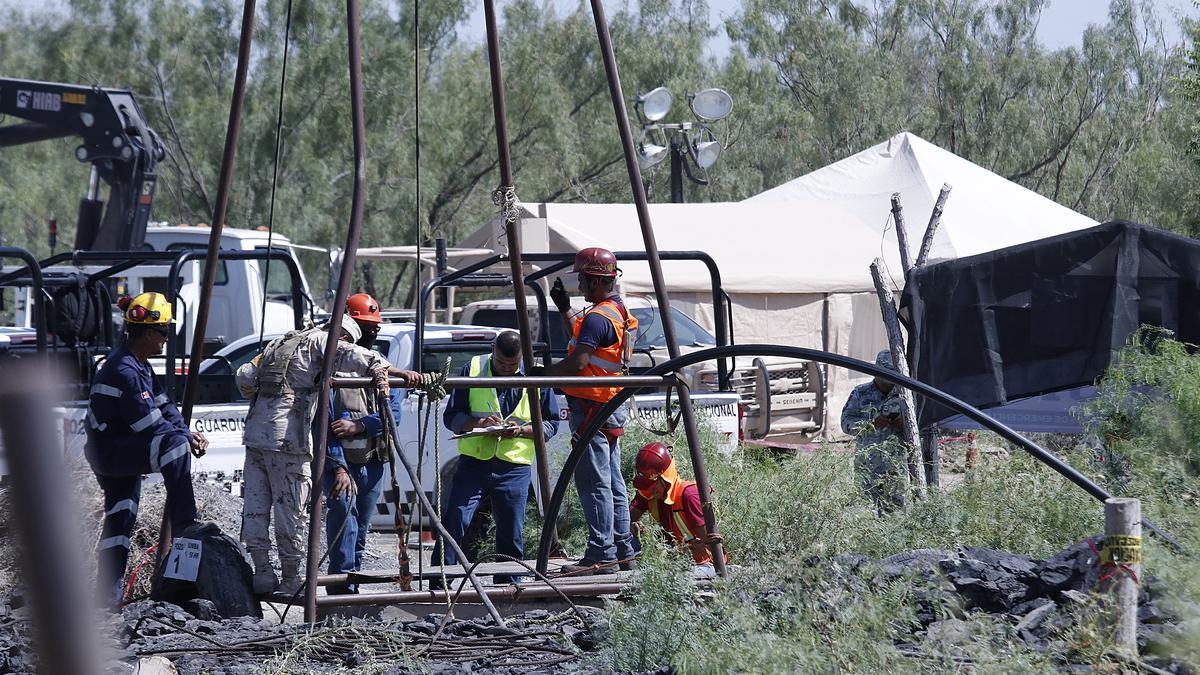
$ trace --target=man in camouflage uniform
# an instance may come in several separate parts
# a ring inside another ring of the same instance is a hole
[[[237,370],[237,386],[251,401],[243,438],[246,451],[244,474],[243,535],[255,568],[254,589],[258,594],[278,591],[294,595],[302,586],[300,569],[305,553],[302,525],[303,511],[311,490],[312,432],[328,329],[321,326],[288,333],[272,341],[260,355]],[[364,335],[358,323],[346,313],[342,321],[342,332],[333,372],[374,377],[379,390],[388,393],[388,374],[404,378],[409,386],[419,382],[420,374],[394,368],[378,353],[354,344]],[[269,560],[269,529],[273,517],[283,580],[280,584]]]
[[[855,470],[862,481],[864,490],[880,514],[904,506],[907,480],[906,471],[907,448],[903,438],[903,418],[901,414],[899,389],[892,383],[877,377],[870,382],[855,387],[844,406],[841,417],[842,432],[856,436]],[[877,354],[875,365],[896,371],[889,350],[883,350]]]

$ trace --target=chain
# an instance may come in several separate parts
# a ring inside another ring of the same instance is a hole
[[[516,195],[514,186],[502,186],[496,188],[492,194],[492,198],[493,204],[500,207],[501,214],[505,222],[516,225],[520,217],[520,203]]]

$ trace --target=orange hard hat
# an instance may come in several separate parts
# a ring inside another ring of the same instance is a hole
[[[618,275],[617,258],[612,252],[606,249],[597,247],[591,247],[580,250],[576,255],[574,265],[574,272],[595,276],[614,278]]]
[[[380,310],[379,304],[371,295],[364,293],[352,295],[347,299],[347,305],[346,309],[350,316],[355,320],[373,323],[381,323],[383,319]]]
[[[642,447],[638,453],[635,462],[635,470],[636,474],[632,484],[639,490],[649,490],[660,476],[666,472],[673,462],[668,446],[661,442],[652,442]]]

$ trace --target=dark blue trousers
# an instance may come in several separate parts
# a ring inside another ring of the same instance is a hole
[[[107,439],[98,447],[88,446],[87,456],[104,495],[105,513],[100,541],[97,546],[98,566],[98,582],[101,603],[118,608],[123,596],[122,580],[127,566],[130,540],[136,521],[143,475],[157,472],[162,474],[167,494],[167,512],[175,531],[196,520],[196,510],[190,470],[191,466],[190,443],[186,434],[180,432],[155,436],[148,444],[144,438]]]
[[[497,458],[482,460],[460,455],[449,492],[446,511],[442,515],[443,525],[451,536],[461,545],[465,534],[485,494],[490,495],[492,511],[496,530],[495,552],[519,559],[524,559],[523,535],[526,504],[531,484],[531,466],[515,464]],[[440,540],[433,550],[433,564],[440,564],[443,546]],[[451,549],[445,548],[445,564],[455,564],[459,562]],[[507,583],[511,579],[506,576],[496,576],[496,583]]]
[[[336,499],[331,497],[335,471],[327,470],[324,480],[324,487],[327,498],[326,533],[329,550],[328,573],[333,574],[361,571],[370,522],[383,488],[383,478],[385,463],[376,461],[360,465],[348,463],[348,472],[358,489],[357,496],[342,494]],[[359,592],[356,583],[344,586],[326,586],[327,594],[346,594]]]

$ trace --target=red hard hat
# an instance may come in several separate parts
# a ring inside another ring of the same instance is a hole
[[[634,487],[639,490],[649,490],[653,485],[655,480],[669,468],[673,461],[667,446],[661,442],[652,442],[642,447],[635,460],[635,467],[636,475],[633,481]]]
[[[589,247],[578,252],[575,258],[574,267],[575,272],[596,276],[614,278],[618,275],[617,258],[612,252],[606,249],[597,247]]]
[[[359,293],[349,297],[347,301],[347,311],[352,318],[362,322],[381,323],[382,318],[378,302],[371,295],[364,293]]]

